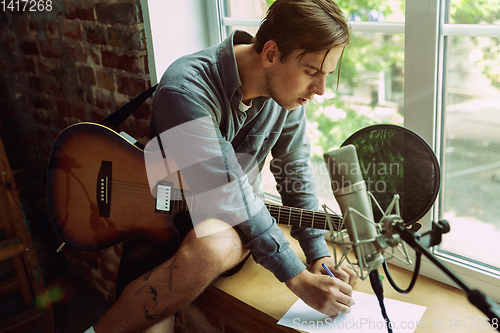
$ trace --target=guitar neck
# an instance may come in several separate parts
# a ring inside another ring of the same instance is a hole
[[[304,227],[325,230],[330,230],[327,218],[324,212],[315,211],[299,208],[289,207],[266,203],[266,206],[271,214],[279,224],[285,224],[294,227]],[[342,217],[333,214],[329,214],[332,223],[335,230],[337,231],[342,222]]]
[[[266,206],[272,217],[274,217],[279,224],[285,224],[294,227],[304,227],[325,230],[330,230],[327,218],[324,212],[310,210],[299,208],[277,205],[278,204],[265,203]],[[188,191],[174,190],[172,200],[173,209],[187,211],[190,209],[197,213],[201,213],[202,211],[195,201],[194,203],[192,194]],[[337,230],[342,222],[342,217],[334,214],[329,214],[332,223],[335,230]]]

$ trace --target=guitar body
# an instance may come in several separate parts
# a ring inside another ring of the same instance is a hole
[[[50,219],[56,231],[67,244],[80,250],[91,251],[104,249],[134,237],[145,237],[159,244],[163,244],[169,241],[178,241],[178,234],[173,224],[172,218],[178,211],[189,211],[188,206],[195,214],[204,214],[194,200],[186,181],[178,170],[174,161],[168,156],[164,156],[160,150],[149,149],[145,151],[132,144],[115,131],[97,123],[78,123],[67,128],[58,136],[53,144],[49,157],[47,171],[47,200]],[[265,203],[269,213],[276,219],[277,223],[328,230],[328,220],[325,213]],[[336,230],[342,223],[342,218],[337,215],[329,214]],[[155,175],[162,179],[149,179]]]
[[[49,157],[47,173],[47,197],[49,214],[54,227],[65,242],[75,248],[86,251],[103,249],[114,245],[133,237],[146,237],[158,243],[163,243],[174,237],[178,236],[171,220],[176,211],[158,213],[155,209],[156,199],[151,192],[145,166],[144,151],[129,142],[116,132],[104,126],[93,123],[79,123],[65,129],[55,140]],[[175,176],[172,181],[180,188]]]

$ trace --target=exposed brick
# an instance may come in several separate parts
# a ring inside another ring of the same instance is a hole
[[[146,81],[143,79],[136,78],[124,76],[117,76],[117,90],[119,93],[131,96],[135,96],[146,90]]]
[[[36,65],[34,59],[30,57],[31,58],[25,58],[24,66],[24,70],[29,73],[34,74],[36,74]]]
[[[97,73],[97,83],[98,87],[103,88],[112,92],[115,91],[115,86],[114,77],[113,73],[109,70],[108,71],[104,70],[99,70]]]
[[[28,26],[29,26],[29,30],[34,32],[38,33],[42,32],[45,33],[45,26],[42,27],[42,25],[39,21],[31,20],[30,19]]]
[[[103,277],[105,281],[115,281],[116,279],[116,271],[110,270],[107,265],[103,265],[105,266],[102,266],[101,271]]]
[[[60,82],[59,84],[60,81],[55,79],[51,77],[44,80],[44,90],[47,95],[56,97],[61,95]]]
[[[60,116],[59,115],[53,119],[53,126],[59,130],[60,131],[61,131],[69,125],[70,123],[66,117]]]
[[[95,65],[96,65],[100,66],[102,62],[101,61],[101,54],[100,50],[96,50],[95,48],[90,48],[90,54],[91,58]]]
[[[37,42],[31,41],[27,42],[21,42],[20,44],[20,48],[21,52],[25,55],[39,55],[39,50]]]
[[[87,26],[85,29],[87,42],[92,44],[107,45],[107,41],[106,38],[107,30],[100,26],[91,27],[93,26]]]
[[[46,42],[41,44],[41,55],[48,58],[54,58],[58,59],[61,57],[62,53],[62,47],[61,43],[59,39],[48,39]]]
[[[0,34],[4,48],[0,57],[0,73],[4,78],[0,85],[0,132],[5,145],[8,141],[12,152],[19,155],[22,150],[29,150],[24,158],[17,155],[10,156],[18,167],[15,171],[21,187],[19,191],[28,222],[37,234],[32,237],[41,250],[44,246],[51,251],[60,244],[52,244],[50,224],[42,226],[39,222],[48,223],[43,195],[42,173],[51,144],[58,133],[72,123],[84,120],[100,120],[117,109],[116,99],[120,99],[120,105],[131,99],[133,90],[143,90],[144,84],[141,79],[147,80],[147,58],[139,1],[135,0],[61,0],[59,9],[65,11],[60,15],[44,13],[0,13]],[[63,253],[64,259],[61,264],[69,271],[77,272],[91,281],[88,277],[96,279],[101,293],[109,294],[116,276],[111,266],[103,267],[103,258],[97,255],[87,258],[78,251],[69,252],[67,247]],[[145,103],[129,121],[129,128],[145,137],[149,131],[147,118],[151,103]],[[123,75],[121,93],[117,92],[116,75]],[[86,26],[93,27],[95,34],[87,40]],[[100,2],[101,11],[98,19],[95,2]],[[102,52],[104,48],[112,55],[108,60]],[[44,261],[50,264],[52,256]],[[12,115],[13,120],[4,119]],[[45,237],[41,242],[40,233]],[[136,80],[129,81],[128,76]]]
[[[86,119],[86,111],[84,107],[82,105],[78,104],[76,105],[74,105],[74,112],[75,116],[80,120],[78,121],[85,121]]]
[[[43,107],[43,105],[40,97],[39,96],[35,96],[31,98],[31,106],[36,109],[39,109]]]
[[[152,114],[152,107],[150,103],[144,102],[134,113],[134,117],[138,119],[150,119]]]
[[[18,73],[22,71],[22,67],[16,64],[11,64],[10,67],[10,72],[13,73]]]
[[[45,59],[43,60],[41,60],[37,61],[38,65],[39,73],[41,75],[51,76],[52,74],[52,72],[51,63]]]
[[[112,94],[110,93],[100,89],[96,90],[96,106],[101,109],[106,111],[108,113],[112,112],[117,109],[116,108],[116,103]]]
[[[13,53],[15,53],[17,50],[17,43],[14,39],[13,37],[8,37],[4,39],[4,45],[6,49]]]
[[[42,92],[44,88],[43,89],[43,84],[42,80],[38,77],[30,76],[29,78],[30,88],[38,92]]]
[[[136,122],[136,136],[139,141],[139,138],[143,138],[148,139],[141,143],[146,144],[147,142],[150,138],[150,125],[151,113],[147,119],[137,119]]]
[[[106,116],[110,114],[112,112],[106,112],[106,114],[103,110],[95,108],[91,110],[91,114],[90,121],[94,122],[98,122],[103,120]]]
[[[73,46],[66,46],[66,54],[68,58],[72,61],[77,62],[86,62],[87,60],[88,55],[87,54],[82,47],[79,43]]]
[[[72,1],[65,1],[64,8],[64,14],[66,18],[70,20],[93,21],[95,20],[94,7],[86,7],[82,2]],[[91,1],[92,3],[95,1]]]
[[[2,117],[6,118],[6,119],[10,118],[14,118],[16,115],[16,109],[11,99],[2,99],[0,102],[2,106]],[[2,130],[0,127],[0,131],[3,135],[4,134]],[[0,123],[1,125],[1,121]]]
[[[64,99],[60,98],[56,100],[56,105],[57,111],[59,116],[71,117],[72,115],[72,107],[70,102],[66,99]]]
[[[60,82],[61,96],[63,96],[68,100],[72,101],[76,98],[77,94],[77,87],[79,87],[78,79],[76,77],[73,79],[68,79],[64,78],[59,81]]]
[[[40,96],[40,98],[42,105],[41,109],[42,108],[46,110],[49,110],[53,113],[54,108],[55,110],[54,102],[53,98],[42,96]]]
[[[79,67],[78,68],[78,74],[80,79],[80,83],[83,85],[94,85],[96,84],[96,80],[93,68],[88,66],[81,66]]]
[[[28,38],[30,34],[29,29],[29,24],[27,20],[18,20],[17,23],[17,30],[19,34],[19,36],[24,38]]]
[[[1,58],[0,59],[0,73],[2,73],[6,74],[10,72],[10,65],[7,59]]]
[[[50,22],[46,22],[46,33],[47,37],[52,38],[60,38],[60,23],[59,21],[53,22],[55,21],[48,21]]]
[[[52,113],[46,110],[38,110],[34,112],[33,113],[33,118],[36,123],[36,124],[41,125],[50,126],[52,123]]]
[[[92,7],[88,8],[77,8],[76,11],[76,17],[83,21],[94,21],[95,19],[94,8]]]
[[[76,9],[66,7],[64,14],[66,19],[71,20],[76,20],[78,17],[76,11]]]
[[[99,269],[100,255],[99,255],[101,251],[97,251],[95,252],[85,252],[85,261],[92,267],[96,269]]]
[[[93,90],[92,89],[90,86],[84,86],[80,95],[81,95],[85,103],[89,105],[94,106],[96,103]]]
[[[65,62],[62,66],[58,67],[54,70],[55,75],[61,83],[61,88],[65,89],[69,88],[69,85],[73,85],[78,84],[78,74],[75,63]],[[70,97],[73,95],[69,95],[66,97]]]
[[[66,37],[72,39],[76,41],[81,41],[83,40],[82,36],[82,32],[81,23],[78,21],[70,21],[68,20],[64,22],[63,27],[63,31],[64,37]]]
[[[97,18],[99,22],[109,24],[115,24],[119,23],[128,25],[142,22],[142,16],[139,15],[139,11],[137,5],[133,3],[97,3],[95,7],[96,13]]]
[[[119,54],[113,51],[103,50],[101,54],[102,56],[102,63],[104,67],[119,69],[132,73],[137,74],[144,72],[144,61],[143,56],[123,54]]]
[[[146,50],[146,44],[145,39],[144,30],[139,30],[128,27],[109,27],[109,45],[116,47],[137,50]]]

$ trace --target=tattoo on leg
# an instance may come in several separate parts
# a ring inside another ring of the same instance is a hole
[[[170,269],[169,284],[169,292],[171,291],[173,282],[173,269],[178,268],[180,268],[174,264],[178,256],[182,251],[181,251],[177,253],[173,259],[171,264],[163,270],[165,270]]]
[[[144,275],[143,280],[144,281],[148,281],[152,274],[156,269],[157,268],[154,268]]]
[[[135,297],[136,296],[141,293],[145,293],[150,294],[153,296],[153,305],[147,304],[149,303],[149,299],[145,301],[144,308],[144,314],[146,319],[155,319],[163,317],[168,310],[169,309],[168,305],[163,311],[158,311],[154,312],[156,305],[157,307],[158,299],[158,293],[156,289],[150,285],[147,285],[142,287],[135,293]]]
[[[233,234],[231,238],[232,245],[233,244],[236,248],[236,250],[241,250],[241,248],[239,244],[239,239],[237,239],[237,236]]]

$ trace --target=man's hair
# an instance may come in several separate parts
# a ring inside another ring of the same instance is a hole
[[[281,54],[280,62],[284,62],[289,55],[295,50],[300,49],[305,50],[299,57],[306,53],[313,52],[318,52],[349,44],[350,38],[350,26],[345,15],[335,2],[328,0],[277,0],[270,7],[253,41],[254,47],[259,54],[261,53],[265,44],[271,40],[275,41]]]

